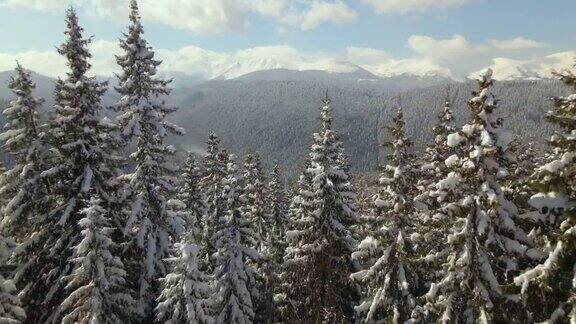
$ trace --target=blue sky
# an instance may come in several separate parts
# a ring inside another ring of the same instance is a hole
[[[171,63],[173,71],[188,73],[202,63],[199,52],[224,65],[236,60],[278,58],[281,64],[295,64],[296,68],[310,66],[337,69],[331,61],[350,61],[379,74],[418,70],[423,73],[436,70],[461,76],[471,73],[482,67],[500,64],[502,70],[519,67],[532,69],[565,65],[569,60],[569,56],[551,60],[548,56],[573,50],[576,43],[574,14],[576,10],[576,1],[570,0],[326,0],[140,0],[148,41],[169,60],[182,58],[182,48],[195,47],[197,51],[183,58],[188,64]],[[100,50],[109,49],[124,30],[127,4],[126,0],[0,0],[0,20],[5,28],[0,28],[0,70],[6,69],[12,59],[30,61],[36,55],[43,55],[46,63],[50,62],[46,55],[53,55],[54,47],[62,41],[63,20],[65,9],[72,4],[78,10],[87,33],[100,43]],[[58,68],[43,67],[45,74],[59,74]],[[111,66],[95,73],[106,74],[113,70]],[[495,58],[505,59],[504,63],[494,63]],[[30,62],[36,70],[43,60],[39,63]],[[218,72],[200,71],[207,75]],[[95,55],[96,60],[109,61]],[[258,47],[258,53],[249,51]],[[108,64],[100,61],[97,66]]]

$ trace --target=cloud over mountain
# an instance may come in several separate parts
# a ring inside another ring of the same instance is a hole
[[[546,46],[539,42],[521,37],[511,39],[493,40],[482,43],[472,43],[459,34],[445,39],[437,39],[429,36],[411,35],[405,44],[412,54],[401,57],[392,55],[383,50],[366,47],[347,47],[344,52],[302,51],[285,44],[247,48],[232,53],[213,51],[194,46],[187,46],[175,49],[156,49],[157,57],[163,60],[160,72],[167,74],[189,75],[199,80],[219,78],[230,79],[260,70],[283,69],[299,71],[306,70],[320,70],[335,73],[349,73],[361,68],[382,77],[404,74],[420,76],[434,75],[455,79],[462,79],[488,66],[492,67],[495,72],[495,77],[502,79],[528,77],[550,77],[550,70],[570,67],[573,61],[574,52],[540,53]],[[61,75],[66,71],[65,62],[55,51],[27,51],[18,53],[0,53],[0,71],[12,69],[17,60],[31,70],[53,77]],[[96,40],[89,46],[92,53],[93,74],[109,76],[117,71],[115,56],[120,51],[115,41]]]

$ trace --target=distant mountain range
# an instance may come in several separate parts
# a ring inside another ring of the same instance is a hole
[[[436,122],[436,116],[447,98],[452,101],[458,124],[462,124],[468,116],[466,102],[476,84],[468,81],[458,82],[444,76],[432,75],[419,76],[403,74],[386,77],[377,76],[362,68],[350,66],[350,70],[331,71],[316,70],[296,71],[288,69],[271,69],[249,72],[227,79],[238,74],[241,69],[231,69],[217,79],[204,82],[199,78],[179,78],[176,74],[173,84],[174,90],[167,103],[181,108],[170,118],[188,131],[186,136],[171,139],[179,148],[202,153],[207,134],[213,131],[222,136],[224,145],[240,155],[256,151],[262,154],[266,164],[276,159],[282,162],[293,177],[304,159],[311,141],[311,136],[318,128],[318,116],[321,100],[327,93],[332,100],[336,127],[343,140],[355,170],[360,171],[374,170],[382,161],[383,154],[381,147],[386,135],[383,131],[399,105],[404,106],[408,132],[415,140],[417,149],[421,149],[430,142],[432,125]],[[506,126],[518,134],[521,140],[543,143],[553,130],[552,126],[543,119],[544,112],[551,107],[548,97],[569,91],[557,81],[530,79],[498,82],[494,90],[500,101],[499,115],[506,116]],[[36,95],[47,98],[46,107],[51,107],[54,80],[34,73],[33,77],[37,84]],[[10,72],[0,72],[0,100],[11,97],[6,85]],[[103,100],[105,106],[113,103],[118,96],[110,89]]]
[[[455,81],[464,81],[465,78],[454,76],[450,70],[433,64],[423,65],[412,60],[389,60],[383,64],[376,62],[371,65],[358,65],[348,61],[326,58],[301,57],[296,53],[286,55],[284,50],[276,53],[272,50],[265,57],[263,53],[232,56],[223,56],[208,52],[197,53],[198,60],[184,63],[191,71],[172,73],[177,78],[191,79],[204,81],[213,80],[226,80],[237,79],[255,73],[269,71],[280,72],[280,75],[286,75],[289,70],[292,76],[299,74],[298,78],[311,74],[322,72],[345,78],[354,78],[358,80],[387,79],[402,76],[407,77],[445,79]],[[550,78],[550,70],[571,67],[576,57],[576,52],[567,51],[533,59],[519,60],[504,58],[495,58],[488,67],[493,68],[495,78],[500,81]],[[468,78],[477,78],[479,71],[470,74]],[[167,71],[173,71],[177,68],[166,66]],[[182,66],[176,70],[182,71]]]
[[[292,60],[269,58],[248,58],[231,62],[227,59],[214,59],[211,64],[202,64],[204,69],[199,69],[199,73],[189,72],[161,72],[160,76],[174,79],[173,88],[188,88],[205,82],[218,80],[271,81],[310,81],[327,82],[332,84],[355,83],[373,83],[373,87],[381,87],[399,89],[407,89],[456,82],[462,82],[466,80],[456,78],[446,71],[440,70],[434,70],[421,73],[398,72],[407,70],[403,68],[391,68],[384,71],[378,69],[378,73],[346,61],[326,60],[307,62],[296,59]],[[535,80],[545,78],[542,66],[543,62],[519,61],[501,58],[496,58],[491,66],[500,81],[521,80]],[[50,92],[53,79],[34,72],[34,77],[37,81],[39,89]],[[574,52],[566,52],[553,55],[544,59],[563,64],[573,58]],[[0,85],[5,85],[12,71],[0,72]],[[0,87],[0,97],[5,97],[5,87]],[[474,78],[480,72],[470,73],[470,78]],[[49,97],[49,93],[39,93],[40,96]],[[111,79],[112,85],[115,80]]]

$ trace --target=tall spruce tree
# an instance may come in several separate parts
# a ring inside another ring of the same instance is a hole
[[[182,179],[178,197],[186,206],[187,212],[186,232],[178,243],[173,246],[173,257],[167,259],[170,265],[170,272],[161,280],[162,288],[155,311],[157,322],[178,323],[213,323],[211,298],[212,286],[211,277],[205,273],[206,265],[200,257],[205,254],[205,248],[199,246],[196,242],[200,242],[203,238],[203,222],[206,215],[205,198],[199,184],[201,173],[193,153],[189,153],[188,157],[183,168]]]
[[[229,159],[227,152],[220,147],[220,140],[214,133],[210,133],[207,143],[207,152],[203,160],[203,173],[200,185],[205,196],[206,214],[202,224],[203,235],[200,244],[205,251],[201,257],[212,271],[215,265],[212,259],[212,255],[216,252],[216,248],[212,239],[217,228],[223,223],[224,205],[224,200],[222,197],[222,182],[227,173],[227,166]]]
[[[59,53],[66,58],[69,69],[66,77],[59,85],[59,91],[51,120],[48,137],[51,142],[53,155],[48,160],[47,170],[41,172],[41,177],[55,184],[51,193],[56,205],[42,216],[39,233],[35,233],[35,241],[40,242],[33,253],[39,258],[33,258],[31,263],[19,270],[18,276],[24,278],[33,278],[23,290],[24,302],[28,309],[28,321],[33,322],[60,321],[63,314],[61,305],[70,292],[66,285],[75,279],[73,272],[75,258],[73,252],[83,239],[80,221],[83,217],[82,210],[86,208],[91,196],[96,195],[103,200],[102,205],[106,208],[114,202],[114,180],[117,174],[115,163],[117,159],[107,142],[113,141],[114,125],[100,118],[101,112],[101,97],[105,90],[105,84],[99,83],[96,78],[87,76],[90,68],[88,46],[90,40],[82,37],[83,29],[79,26],[77,16],[74,10],[70,9],[67,14],[66,40],[58,49]]]
[[[38,214],[42,213],[46,207],[44,198],[47,192],[46,186],[40,178],[40,174],[43,170],[43,160],[46,156],[47,150],[39,128],[39,116],[38,111],[44,100],[40,98],[35,98],[32,93],[35,88],[35,84],[32,80],[30,74],[19,63],[15,70],[15,75],[10,78],[9,86],[15,97],[3,112],[6,119],[6,123],[0,138],[4,143],[4,152],[13,158],[14,162],[11,168],[5,171],[0,180],[0,199],[7,201],[2,210],[2,230],[19,239],[24,245],[34,231],[38,230],[37,225],[39,219]],[[30,253],[25,249],[21,249],[21,253]]]
[[[286,246],[285,239],[285,234],[288,221],[288,205],[286,199],[286,194],[282,178],[280,166],[277,161],[275,161],[270,176],[270,180],[268,184],[268,208],[270,221],[269,242],[268,255],[272,263],[278,268],[283,261],[283,258]]]
[[[156,321],[159,323],[199,323],[204,324],[213,323],[211,303],[211,286],[210,277],[199,268],[200,265],[198,257],[200,249],[194,242],[192,231],[189,231],[188,234],[183,236],[182,240],[174,245],[174,256],[168,259],[172,267],[170,273],[161,279],[162,285],[162,290],[158,299],[158,304],[156,308]]]
[[[450,103],[447,99],[441,113],[437,116],[438,122],[432,129],[434,137],[434,142],[426,149],[420,169],[421,172],[427,176],[421,177],[418,183],[420,194],[415,197],[416,204],[419,209],[425,212],[431,212],[442,206],[442,199],[434,195],[436,183],[446,177],[449,172],[449,166],[446,162],[448,158],[456,153],[456,149],[447,145],[447,136],[456,131],[456,129],[453,125],[454,118]]]
[[[126,273],[122,262],[119,257],[114,255],[111,251],[117,249],[111,237],[114,231],[109,220],[107,210],[102,206],[102,202],[97,195],[93,195],[89,202],[84,203],[85,208],[80,211],[84,217],[78,221],[82,231],[82,240],[74,249],[73,259],[74,269],[70,275],[64,279],[68,282],[66,288],[69,293],[62,303],[61,312],[62,323],[125,323],[137,318],[138,313],[136,308],[136,304],[126,282]]]
[[[175,194],[177,181],[176,176],[177,168],[169,162],[169,158],[176,152],[172,146],[164,144],[168,134],[182,135],[184,130],[164,119],[177,109],[166,106],[162,98],[170,94],[169,81],[160,79],[156,75],[157,69],[161,62],[155,59],[152,49],[143,37],[143,30],[136,0],[131,0],[130,5],[130,24],[120,43],[123,54],[115,58],[122,71],[119,75],[119,84],[115,89],[122,97],[115,107],[119,111],[118,122],[121,128],[121,134],[127,145],[135,144],[135,151],[130,156],[134,171],[123,178],[128,180],[127,220],[125,226],[125,233],[129,236],[131,272],[132,280],[136,283],[139,294],[140,305],[147,316],[151,316],[152,307],[158,291],[158,279],[166,275],[167,271],[163,260],[169,257],[172,245],[184,229],[184,222],[180,208],[182,204],[170,199]]]
[[[497,307],[511,306],[501,286],[518,268],[518,260],[525,258],[538,258],[542,255],[527,245],[529,238],[516,224],[517,216],[517,207],[505,198],[499,180],[507,176],[506,164],[510,158],[509,145],[512,139],[511,134],[501,127],[501,121],[494,116],[497,105],[497,101],[490,91],[490,87],[493,83],[491,70],[487,70],[479,79],[479,90],[473,92],[474,97],[469,101],[471,120],[459,132],[451,134],[447,137],[447,145],[451,147],[461,146],[463,154],[449,157],[446,162],[451,170],[447,177],[437,183],[437,189],[448,197],[441,211],[454,220],[452,233],[447,238],[447,256],[445,260],[442,279],[432,285],[426,297],[439,316],[439,321],[445,323],[464,322],[515,321],[513,312],[499,313]]]
[[[35,232],[39,231],[40,217],[46,207],[47,190],[40,178],[40,174],[43,169],[42,160],[45,156],[46,148],[43,141],[40,137],[38,118],[38,110],[44,99],[34,98],[32,93],[35,87],[30,75],[19,63],[15,70],[15,74],[11,77],[8,85],[15,97],[4,111],[6,122],[0,138],[4,143],[4,151],[13,158],[14,162],[11,168],[3,172],[0,178],[0,198],[3,202],[0,226],[1,233],[9,235],[6,238],[0,234],[0,264],[2,268],[0,272],[0,320],[9,323],[24,320],[24,311],[16,294],[17,288],[14,282],[8,279],[11,274],[7,274],[4,266],[10,263],[18,269],[16,273],[39,257],[34,253],[37,245]],[[18,286],[22,289],[30,278],[24,278],[16,276]],[[17,238],[18,246],[14,241],[10,238]]]
[[[242,205],[241,210],[243,217],[251,222],[256,232],[257,238],[254,248],[260,253],[261,257],[259,261],[255,266],[258,273],[258,298],[253,300],[256,315],[254,321],[261,323],[267,323],[271,321],[273,312],[273,299],[272,288],[269,281],[271,273],[270,262],[268,258],[268,254],[270,246],[270,231],[271,229],[270,214],[267,203],[268,195],[263,168],[259,155],[250,153],[245,157],[242,181]]]
[[[294,198],[299,201],[297,211],[303,214],[292,216],[291,230],[287,233],[289,244],[286,253],[282,277],[285,282],[284,298],[287,304],[292,306],[286,309],[285,321],[324,322],[348,322],[355,319],[354,308],[358,298],[358,294],[349,277],[355,269],[350,256],[356,243],[349,228],[357,221],[355,195],[341,161],[342,148],[337,136],[332,129],[332,122],[329,100],[325,100],[321,113],[322,128],[320,133],[315,134],[310,156],[310,166],[304,172],[310,183],[300,188],[302,197]],[[313,194],[308,197],[308,191]],[[305,203],[311,197],[310,203]]]
[[[282,265],[279,270],[279,281],[278,285],[274,287],[273,298],[275,309],[275,319],[281,322],[285,322],[298,319],[301,316],[295,312],[299,311],[295,306],[294,301],[288,297],[294,293],[292,284],[298,280],[297,278],[300,273],[296,267],[287,268],[285,262],[287,253],[286,252],[290,245],[290,239],[288,235],[294,231],[301,231],[305,229],[308,224],[300,219],[306,216],[306,211],[310,210],[314,196],[311,186],[312,184],[312,175],[307,172],[302,172],[296,184],[296,187],[293,192],[288,211],[288,220],[286,224],[284,254],[282,257]],[[303,170],[307,170],[311,165],[308,159],[303,166]]]
[[[244,183],[243,194],[243,212],[246,218],[251,220],[254,224],[258,235],[258,242],[256,248],[259,252],[263,252],[267,245],[269,239],[270,223],[269,215],[267,211],[266,201],[267,193],[263,168],[258,154],[248,154],[245,159],[244,164],[243,185]]]
[[[276,322],[280,320],[280,308],[275,306],[274,295],[277,292],[281,285],[280,277],[286,245],[286,239],[285,234],[288,221],[288,208],[284,186],[282,179],[280,167],[277,161],[275,161],[270,176],[270,180],[268,184],[268,190],[267,200],[268,206],[267,211],[270,221],[270,225],[267,246],[264,256],[266,262],[263,268],[265,285],[265,289],[262,293],[264,302],[263,306],[270,322]]]
[[[3,258],[0,262],[3,266],[9,264],[16,269],[14,281],[7,281],[12,274],[2,273],[2,305],[3,310],[0,318],[6,320],[23,320],[18,297],[14,294],[17,289],[24,289],[35,277],[32,271],[26,271],[31,266],[37,270],[42,264],[40,260],[43,256],[39,253],[41,249],[38,233],[42,232],[43,218],[41,217],[49,207],[50,197],[48,189],[40,176],[45,166],[42,160],[46,157],[47,149],[39,129],[38,110],[42,103],[42,99],[33,97],[33,92],[35,85],[31,78],[30,73],[18,64],[9,82],[9,86],[15,97],[4,111],[6,122],[0,138],[4,143],[4,151],[15,160],[13,166],[4,172],[0,178],[0,198],[3,202],[1,228],[1,232],[18,241],[18,246],[11,246],[5,237],[0,238],[3,250],[10,246],[11,259],[5,250],[1,253]],[[29,300],[25,291],[23,298],[25,302]]]
[[[359,281],[363,287],[363,301],[355,308],[365,322],[376,322],[380,321],[398,323],[403,323],[412,318],[412,312],[416,307],[416,297],[419,291],[419,278],[415,271],[416,263],[416,250],[418,235],[416,231],[418,217],[413,202],[413,198],[416,188],[417,172],[413,157],[408,150],[412,144],[411,140],[405,135],[403,114],[401,108],[393,119],[394,125],[389,128],[390,140],[386,145],[393,150],[389,157],[390,164],[386,166],[380,182],[383,187],[375,201],[378,216],[375,222],[370,226],[372,232],[359,245],[356,251],[352,254],[352,258],[360,262],[364,269],[351,275],[352,279]]]
[[[177,198],[186,205],[187,217],[186,221],[187,232],[192,231],[194,242],[201,242],[203,238],[203,223],[206,213],[206,200],[204,194],[201,189],[200,182],[202,175],[202,171],[199,166],[194,153],[190,152],[182,169],[181,180]]]
[[[259,239],[253,222],[242,212],[243,201],[240,177],[234,156],[230,156],[226,176],[223,181],[223,189],[222,194],[225,204],[224,222],[215,234],[213,240],[217,248],[215,276],[217,284],[217,292],[214,297],[216,312],[215,319],[217,323],[252,323],[255,318],[255,304],[259,297],[258,288],[259,275],[253,265],[261,259],[258,252],[254,247]]]
[[[450,155],[454,154],[454,149],[447,145],[447,136],[455,132],[456,128],[453,126],[454,120],[453,114],[450,102],[447,100],[441,112],[437,117],[438,120],[436,125],[432,129],[434,137],[434,141],[432,145],[426,149],[426,153],[424,157],[424,170],[428,175],[424,181],[427,183],[435,183],[436,181],[441,179],[447,174],[446,169],[445,161]]]
[[[450,191],[443,188],[438,189],[438,184],[448,176],[454,163],[459,162],[458,155],[462,153],[459,147],[452,147],[448,145],[448,136],[457,131],[453,125],[454,119],[450,101],[447,99],[442,110],[438,115],[436,125],[431,129],[434,136],[432,145],[427,148],[419,167],[418,193],[414,196],[414,206],[421,212],[418,233],[423,234],[419,247],[420,252],[424,252],[426,256],[419,261],[426,265],[418,268],[421,279],[427,282],[433,282],[441,279],[443,258],[447,252],[445,241],[446,236],[450,234],[453,224],[453,219],[442,211],[446,201],[457,198],[452,196]]]
[[[524,272],[515,278],[514,282],[522,287],[522,293],[529,309],[532,322],[545,320],[549,323],[576,323],[576,94],[553,98],[555,108],[547,113],[547,119],[562,129],[552,136],[549,143],[552,148],[547,163],[536,169],[532,177],[532,186],[539,192],[532,196],[529,202],[537,211],[531,215],[536,224],[535,230],[544,246],[549,252],[548,258],[541,264]],[[564,83],[576,89],[576,74],[568,71],[560,76]]]

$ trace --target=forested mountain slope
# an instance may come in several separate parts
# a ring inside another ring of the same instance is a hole
[[[422,149],[431,137],[431,128],[448,95],[452,102],[457,122],[462,123],[467,117],[466,103],[474,86],[469,83],[457,83],[399,92],[349,86],[345,88],[331,84],[306,81],[250,81],[231,80],[210,82],[191,89],[177,99],[180,109],[173,118],[187,129],[188,135],[178,140],[184,148],[199,149],[210,131],[218,133],[229,148],[237,152],[259,151],[268,164],[274,159],[280,160],[292,172],[301,165],[306,149],[312,141],[310,135],[317,127],[317,117],[322,98],[328,93],[335,113],[335,126],[343,140],[355,171],[373,170],[379,163],[380,145],[383,141],[383,128],[389,125],[393,114],[400,103],[404,107],[408,134],[416,140],[415,150]],[[501,107],[500,111],[506,118],[507,126],[525,141],[544,142],[552,130],[552,126],[542,121],[544,111],[550,107],[549,97],[563,93],[566,89],[557,82],[549,80],[539,81],[510,81],[497,83],[495,89]]]
[[[318,110],[326,93],[330,97],[335,114],[335,126],[343,140],[355,171],[361,172],[373,170],[380,164],[381,151],[380,146],[384,139],[383,128],[390,123],[393,114],[400,103],[404,107],[408,134],[416,140],[415,150],[421,150],[431,136],[431,128],[447,96],[452,102],[458,124],[464,121],[468,113],[466,104],[474,84],[453,82],[437,77],[398,76],[390,78],[364,79],[365,75],[357,74],[331,74],[320,71],[300,71],[275,70],[248,74],[233,80],[215,80],[198,85],[174,82],[174,91],[169,103],[180,108],[171,118],[187,129],[187,135],[173,140],[180,148],[202,152],[207,135],[213,131],[220,135],[225,145],[232,150],[243,154],[252,151],[261,153],[266,165],[277,159],[285,165],[289,174],[293,174],[301,165],[307,148],[311,142],[311,134],[317,127]],[[500,102],[500,113],[506,117],[507,126],[525,141],[544,142],[552,130],[552,124],[541,122],[544,113],[551,105],[546,98],[564,93],[567,89],[554,80],[535,81],[508,81],[496,83],[495,92]],[[53,79],[33,73],[37,84],[37,95],[46,98],[45,108],[52,106]],[[105,105],[113,104],[115,95],[110,89],[103,99]],[[0,95],[0,103],[8,100],[9,93],[3,86]],[[2,85],[6,85],[9,74],[2,71],[0,78]]]

